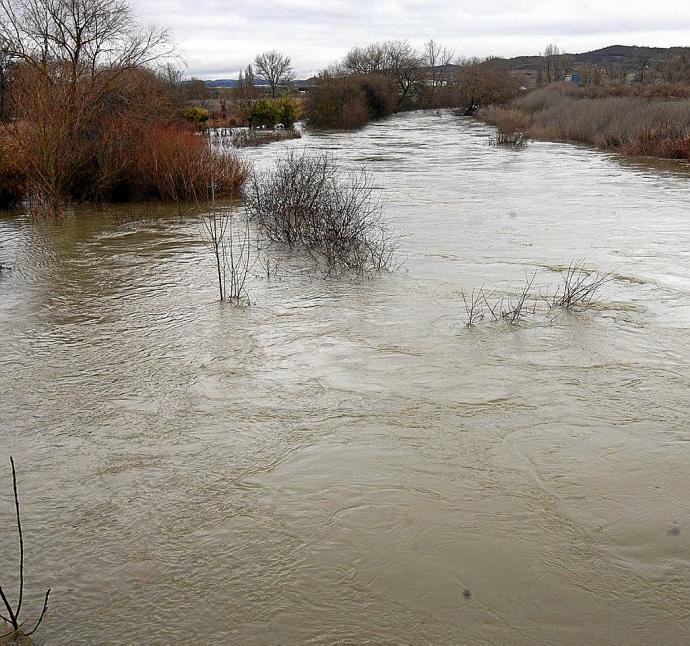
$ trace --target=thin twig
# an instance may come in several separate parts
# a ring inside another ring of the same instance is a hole
[[[43,619],[48,608],[48,601],[51,590],[50,587],[46,593],[45,597],[42,611],[40,616],[36,624],[33,629],[26,634],[26,636],[30,636],[37,630],[41,623]]]
[[[20,615],[23,598],[24,582],[24,547],[23,534],[20,515],[20,506],[18,496],[16,473],[14,461],[12,456],[10,456],[10,460],[11,464],[13,481],[13,487],[16,515],[17,528],[18,532],[20,549],[19,587],[19,596],[15,613],[17,619]]]

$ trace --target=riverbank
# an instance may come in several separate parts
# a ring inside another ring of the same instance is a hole
[[[485,123],[496,126],[501,134],[510,135],[518,133],[532,139],[580,143],[633,156],[643,156],[667,159],[690,160],[690,87],[669,85],[608,88],[595,87],[580,88],[569,83],[561,83],[538,89],[503,106],[493,105],[481,108],[475,116]]]

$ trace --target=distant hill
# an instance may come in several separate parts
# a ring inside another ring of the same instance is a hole
[[[613,63],[617,63],[626,68],[633,68],[640,65],[640,61],[656,61],[668,58],[682,49],[681,47],[663,48],[618,45],[614,45],[587,52],[571,54],[567,53],[561,56],[568,59],[575,65],[588,65],[599,66]],[[534,56],[523,56],[505,59],[509,69],[517,69],[538,67],[543,56],[536,55]]]
[[[217,88],[232,88],[236,86],[238,81],[235,79],[216,79],[214,80],[206,80],[205,82],[208,87]],[[265,81],[260,79],[255,79],[255,85],[266,86],[269,84]]]
[[[206,80],[205,83],[209,88],[232,88],[236,86],[238,82],[236,79],[217,79],[213,80]],[[269,85],[268,82],[261,79],[255,79],[255,86],[260,86],[264,87]],[[309,82],[306,80],[299,79],[293,81],[292,84],[298,86]]]

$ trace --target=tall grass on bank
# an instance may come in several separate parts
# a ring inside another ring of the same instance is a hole
[[[479,119],[497,127],[501,132],[514,132],[517,128],[533,139],[571,141],[621,152],[627,155],[690,160],[690,99],[682,86],[676,89],[676,98],[662,98],[673,96],[670,89],[643,92],[639,89],[632,90],[626,95],[604,96],[601,87],[595,90],[559,84],[536,90],[514,101],[508,107],[490,106],[478,111]],[[622,94],[620,89],[614,93]]]

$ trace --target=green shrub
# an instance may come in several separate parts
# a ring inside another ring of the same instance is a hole
[[[250,116],[250,123],[252,127],[264,127],[273,128],[280,120],[281,115],[278,101],[271,99],[263,99],[256,102]]]
[[[197,105],[188,105],[183,108],[181,112],[183,118],[191,123],[201,126],[209,120],[210,116],[209,111],[202,107]]]
[[[253,108],[249,118],[251,127],[261,127],[274,128],[279,122],[286,127],[291,127],[297,119],[299,115],[301,105],[299,100],[289,97],[283,97],[279,99],[268,98],[257,101]]]
[[[278,100],[279,118],[280,116],[279,122],[283,124],[286,127],[291,127],[299,117],[301,105],[299,100],[289,97],[284,97]]]

